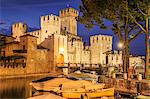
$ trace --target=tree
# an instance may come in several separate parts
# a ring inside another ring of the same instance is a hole
[[[121,43],[122,42],[124,44],[123,53],[123,69],[124,73],[126,73],[128,72],[129,64],[129,44],[135,39],[143,32],[139,27],[135,21],[134,19],[136,16],[137,20],[136,21],[141,23],[139,24],[143,24],[143,16],[139,15],[139,13],[132,12],[137,8],[134,8],[135,3],[140,2],[140,3],[143,2],[139,0],[135,0],[137,2],[132,2],[133,0],[82,0],[82,4],[80,7],[80,11],[82,12],[82,16],[78,18],[81,23],[86,24],[84,25],[88,28],[91,28],[96,25],[103,29],[107,29],[108,28],[105,24],[105,22],[104,20],[106,19],[112,22],[112,26],[111,28],[113,31],[118,37]],[[143,5],[146,5],[145,1]],[[132,14],[132,18],[131,16]]]
[[[145,70],[145,77],[148,78],[150,77],[150,73],[148,69],[149,69],[149,65],[150,61],[149,62],[150,58],[150,51],[149,47],[150,48],[149,44],[149,40],[150,34],[149,35],[150,31],[149,33],[150,21],[149,23],[150,17],[150,0],[133,0],[135,1],[130,1],[131,7],[135,8],[133,9],[135,10],[131,9],[130,8],[129,15],[133,20],[136,25],[139,26],[140,29],[146,34],[145,39],[146,51],[146,55]],[[142,17],[142,20],[139,21],[139,19],[141,19]],[[139,13],[137,16],[136,13]],[[143,23],[140,22],[144,22],[144,26]]]

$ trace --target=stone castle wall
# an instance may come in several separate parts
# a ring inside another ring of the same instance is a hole
[[[13,75],[26,74],[26,64],[24,63],[14,63],[8,62],[4,64],[4,62],[0,62],[0,76],[3,75]]]

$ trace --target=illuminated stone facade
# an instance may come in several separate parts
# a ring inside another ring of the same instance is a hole
[[[5,67],[11,67],[12,69],[10,74],[23,74],[49,72],[56,71],[58,65],[59,66],[83,66],[87,67],[92,66],[101,66],[99,65],[105,66],[107,65],[114,66],[118,65],[122,63],[121,53],[117,54],[111,54],[107,55],[106,52],[111,51],[112,51],[112,36],[106,35],[95,35],[90,37],[90,46],[85,46],[83,42],[81,37],[77,35],[77,22],[76,18],[78,15],[78,11],[72,8],[67,8],[60,11],[58,16],[52,14],[43,16],[40,17],[40,29],[35,31],[29,32],[27,32],[27,28],[28,28],[27,24],[19,22],[12,25],[12,38],[15,39],[5,45],[7,46],[2,50],[5,52],[5,56],[7,57],[14,56],[21,56],[20,60],[16,58],[13,60],[4,63],[8,63],[6,64],[2,64],[5,62],[0,62],[1,63],[2,63],[0,68],[1,74],[8,74],[10,68],[6,69]],[[17,64],[15,66],[21,68],[23,68],[18,70],[14,67],[13,64]],[[17,60],[21,61],[22,62],[17,62]],[[15,71],[19,71],[20,72],[15,72]]]
[[[112,36],[104,35],[94,35],[96,36],[91,36],[90,39],[90,43],[91,47],[90,45],[91,51],[91,63],[94,64],[98,64],[105,65],[106,63],[106,54],[104,54],[108,51],[111,51],[112,49]]]

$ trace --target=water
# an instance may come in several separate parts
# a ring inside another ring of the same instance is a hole
[[[29,97],[30,95],[30,87],[29,83],[34,80],[38,79],[40,77],[29,77],[27,78],[18,78],[6,79],[0,80],[0,99],[25,99]]]
[[[0,80],[0,99],[25,99],[29,97],[30,97],[30,89],[31,91],[29,83],[34,80],[36,80],[44,77],[29,77],[27,78],[20,78],[6,79]],[[49,80],[53,78],[54,77],[48,77],[43,79],[42,78],[42,82],[44,80]],[[126,96],[123,98],[128,98],[130,99],[131,97],[130,98]]]

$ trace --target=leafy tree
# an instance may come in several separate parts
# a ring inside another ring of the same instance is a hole
[[[146,34],[145,38],[146,42],[145,40],[146,50],[146,57],[145,72],[145,77],[148,78],[150,77],[149,67],[150,51],[149,46],[150,48],[149,43],[149,39],[150,33],[149,35],[150,31],[149,33],[150,21],[149,23],[150,17],[150,0],[132,0],[134,1],[130,1],[130,6],[134,8],[130,8],[129,12],[129,16],[131,17],[133,22]],[[142,22],[144,22],[144,26],[143,24]],[[138,16],[137,14],[138,12]]]
[[[96,25],[103,29],[107,29],[108,27],[107,25],[106,27],[104,20],[106,19],[112,22],[112,26],[111,28],[113,31],[118,37],[120,41],[121,42],[122,42],[124,46],[123,51],[123,70],[126,74],[128,72],[129,60],[129,44],[140,35],[143,31],[142,27],[141,30],[139,27],[140,26],[144,27],[144,18],[141,12],[140,13],[137,7],[137,5],[140,9],[145,11],[149,0],[82,0],[82,4],[80,7],[80,11],[82,12],[82,16],[78,18],[79,21],[84,24],[87,28],[91,28]],[[136,4],[139,3],[138,5]]]

